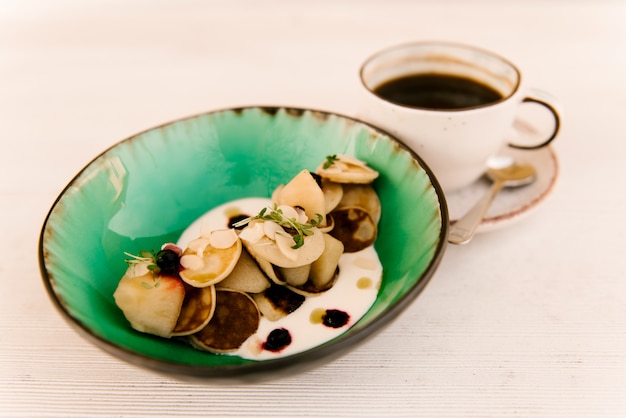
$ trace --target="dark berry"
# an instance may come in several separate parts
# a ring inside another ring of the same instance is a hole
[[[268,336],[267,341],[263,344],[263,348],[268,351],[276,352],[281,350],[290,344],[292,340],[289,331],[284,328],[274,329]]]
[[[329,327],[335,328],[339,328],[347,324],[350,317],[346,312],[340,310],[332,309],[328,309],[323,317],[323,324]]]
[[[161,250],[156,256],[156,263],[160,270],[161,274],[170,275],[176,276],[179,271],[179,255],[175,252],[171,250],[165,249],[167,250]]]

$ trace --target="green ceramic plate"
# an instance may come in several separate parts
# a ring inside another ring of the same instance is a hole
[[[364,123],[343,116],[319,111],[285,108],[251,107],[217,111],[188,118],[151,129],[120,142],[97,157],[72,179],[53,205],[42,228],[39,251],[41,273],[50,297],[63,316],[85,336],[101,348],[134,364],[177,376],[222,379],[256,380],[307,369],[335,358],[378,331],[415,299],[437,267],[446,244],[448,217],[443,194],[431,172],[415,154],[389,135]],[[383,283],[376,301],[366,316],[341,337],[303,353],[273,360],[255,361],[198,351],[185,344],[135,332],[115,304],[112,295],[126,268],[124,251],[136,253],[143,249],[158,248],[163,242],[176,241],[183,230],[210,208],[238,198],[269,195],[277,185],[286,181],[303,168],[313,169],[328,155],[335,153],[354,155],[381,173],[374,185],[381,199],[383,209],[376,246],[383,265]]]

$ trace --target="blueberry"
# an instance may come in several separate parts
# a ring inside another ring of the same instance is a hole
[[[339,328],[347,324],[350,318],[350,316],[346,312],[339,310],[334,309],[330,309],[326,311],[326,312],[323,318],[323,324],[329,327],[334,328]]]
[[[263,348],[266,350],[275,352],[279,351],[287,346],[292,343],[291,336],[288,330],[284,328],[277,329],[273,329],[268,336],[267,341],[263,344]]]
[[[161,250],[156,256],[156,263],[160,270],[161,274],[174,276],[178,275],[179,269],[179,257],[177,253],[171,250]]]

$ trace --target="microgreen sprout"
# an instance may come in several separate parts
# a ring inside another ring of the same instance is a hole
[[[134,266],[142,264],[146,266],[147,270],[152,273],[153,280],[153,284],[150,284],[144,281],[140,284],[147,289],[156,288],[160,286],[160,280],[158,280],[158,275],[160,272],[160,267],[156,263],[156,255],[154,251],[150,252],[142,250],[139,256],[126,252],[123,253],[130,258],[124,261],[130,266]]]
[[[323,165],[323,169],[327,169],[332,166],[335,162],[339,160],[339,159],[336,154],[334,154],[326,156],[326,159]]]
[[[150,252],[143,250],[139,254],[141,255],[136,255],[126,252],[123,253],[129,258],[124,261],[129,265],[142,264],[146,264],[155,263],[155,256],[154,252]]]
[[[144,281],[141,282],[142,287],[146,288],[147,289],[158,288],[160,285],[160,280],[153,277],[153,282],[154,284],[152,285]]]
[[[295,244],[290,248],[297,249],[304,245],[304,237],[314,235],[312,228],[316,227],[321,223],[323,219],[322,215],[317,214],[317,219],[311,219],[309,223],[300,223],[294,218],[288,218],[278,206],[275,203],[273,209],[263,208],[258,215],[244,219],[232,225],[237,228],[246,225],[255,220],[269,221],[274,222],[284,228],[291,233]]]

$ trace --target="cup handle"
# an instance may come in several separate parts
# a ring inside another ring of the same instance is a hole
[[[551,143],[556,137],[559,132],[561,125],[561,113],[560,106],[556,98],[555,98],[546,92],[536,89],[529,89],[526,96],[522,101],[522,103],[535,103],[543,106],[553,115],[555,124],[552,132],[547,139],[540,143],[535,145],[521,145],[513,143],[507,144],[513,148],[530,150],[544,147]]]

